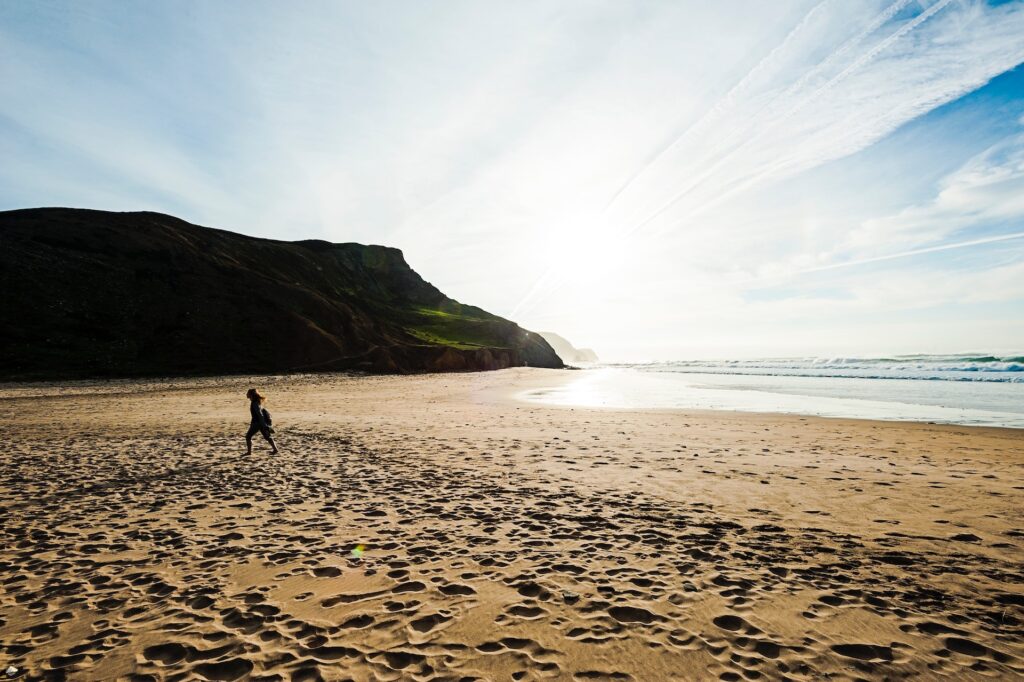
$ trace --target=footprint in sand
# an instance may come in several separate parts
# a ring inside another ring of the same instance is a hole
[[[719,628],[732,632],[742,632],[748,635],[760,634],[762,631],[755,627],[742,618],[732,614],[725,614],[713,618],[712,622]]]
[[[418,618],[410,622],[409,626],[418,633],[426,633],[431,631],[439,626],[452,620],[452,616],[441,613],[436,613]]]

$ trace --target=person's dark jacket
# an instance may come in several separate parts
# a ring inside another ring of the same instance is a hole
[[[251,421],[251,425],[263,429],[267,428],[263,414],[261,404],[257,401],[254,400],[250,402],[250,410],[252,419]]]

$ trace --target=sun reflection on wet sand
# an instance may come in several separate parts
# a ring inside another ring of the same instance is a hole
[[[978,392],[1011,390],[1015,387],[947,382],[925,382],[910,380],[879,380],[847,378],[654,373],[622,368],[598,368],[579,372],[580,376],[562,386],[531,390],[519,394],[519,399],[542,404],[598,408],[730,410],[754,412],[802,414],[831,417],[950,423],[1024,428],[1024,412],[1009,407],[982,409],[965,406],[978,403]],[[941,400],[926,394],[930,392],[948,392]]]

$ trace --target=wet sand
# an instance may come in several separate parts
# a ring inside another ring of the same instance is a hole
[[[333,376],[237,378],[0,387],[0,519],[0,669],[15,665],[20,680],[479,680],[1012,679],[1024,673],[1024,431],[720,412],[632,411],[551,407],[515,402],[513,394],[570,380],[571,372],[511,370],[479,374],[376,378]],[[268,393],[282,455],[272,457],[262,440],[244,457],[245,389],[253,383]]]

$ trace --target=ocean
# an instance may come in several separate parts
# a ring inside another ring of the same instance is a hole
[[[802,358],[593,365],[578,372],[578,376],[564,386],[526,392],[523,399],[549,404],[623,408],[658,408],[709,409],[787,413],[836,417],[927,422],[1024,428],[1024,355],[961,354],[957,355],[912,355],[881,358]]]

